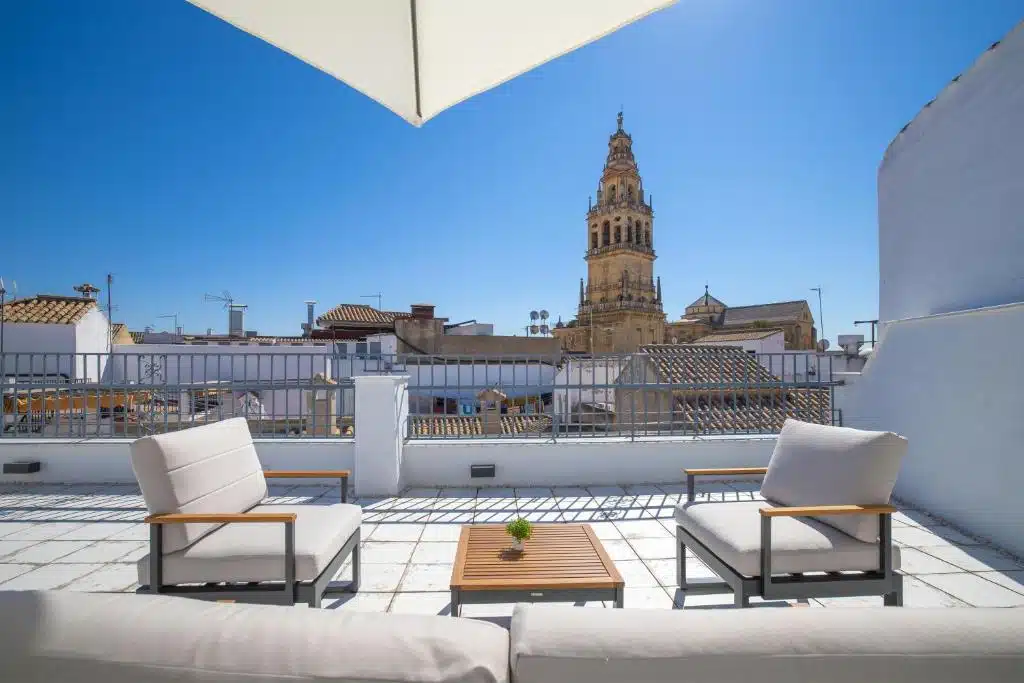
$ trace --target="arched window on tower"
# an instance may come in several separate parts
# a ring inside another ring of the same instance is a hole
[[[629,185],[627,189],[627,197],[629,201],[632,201],[634,197],[634,189],[632,185]]]
[[[599,245],[598,244],[598,233],[595,229],[591,234],[591,249],[597,249]]]
[[[609,189],[609,202],[615,202],[616,198],[616,185],[612,184]]]
[[[651,241],[650,232],[649,230],[645,230],[644,237],[644,242],[647,247],[651,247]]]
[[[634,242],[633,227],[632,223],[629,223],[627,227],[627,243],[631,244]]]
[[[621,226],[617,225],[616,224],[614,233],[615,235],[615,243],[621,243],[621,236],[622,238],[621,230]]]
[[[610,221],[605,221],[603,225],[602,232],[602,246],[606,246],[610,244]]]

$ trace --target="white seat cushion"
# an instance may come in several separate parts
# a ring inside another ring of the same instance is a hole
[[[133,469],[150,514],[187,513],[239,513],[248,510],[266,497],[267,487],[246,420],[240,417],[179,431],[140,438],[131,444],[131,460]],[[163,532],[164,553],[170,553],[186,547],[219,527],[214,524],[180,524],[168,526]]]
[[[907,440],[892,432],[875,432],[807,423],[789,419],[780,432],[760,491],[764,497],[785,506],[844,505],[876,505],[889,503],[902,460],[907,450]],[[876,542],[878,535],[877,517],[870,515],[851,515],[847,516],[823,516],[818,519],[865,542]]]
[[[508,682],[509,648],[508,630],[487,622],[441,616],[360,613],[351,609],[325,610],[259,605],[223,604],[164,596],[63,592],[0,592],[0,679],[7,683],[51,682],[102,683],[240,683],[247,681],[266,683],[504,683]]]
[[[777,517],[772,519],[772,573],[792,573],[822,571],[854,571],[875,570],[879,569],[879,547],[877,543],[865,543],[825,524],[806,518]],[[765,501],[740,501],[736,502],[696,502],[677,506],[675,513],[676,522],[738,573],[751,577],[760,575],[760,508],[773,507],[773,503]],[[899,568],[899,549],[893,546],[893,569]]]
[[[512,679],[518,683],[869,683],[1000,683],[1024,680],[1024,609],[947,609],[866,607],[855,609],[782,609],[700,610],[630,609],[627,596],[627,609],[583,609],[559,605],[516,605],[510,628]]]
[[[168,584],[219,582],[278,581],[284,580],[284,523],[235,523],[224,525],[187,548],[165,555],[163,561],[163,583]],[[295,532],[296,580],[310,581],[318,577],[361,524],[361,509],[358,505],[336,504],[332,505],[258,505],[249,512],[296,513]],[[139,583],[149,585],[149,555],[138,562]]]

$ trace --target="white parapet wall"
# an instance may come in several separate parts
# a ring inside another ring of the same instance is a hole
[[[775,436],[760,437],[649,438],[636,440],[604,438],[550,441],[546,440],[497,440],[413,441],[405,443],[403,459],[403,483],[407,486],[561,486],[639,484],[683,481],[682,468],[767,466],[776,442]],[[470,478],[470,465],[495,465],[495,478]]]
[[[1021,358],[1019,342],[1024,336],[1024,303],[1012,305],[893,322],[857,382],[844,398],[844,424],[849,427],[893,431],[907,437],[910,445],[896,484],[896,495],[1020,555],[1024,555],[1024,497],[1020,494],[1024,475],[1024,388],[1024,362]]]
[[[95,439],[85,440],[28,438],[30,439],[0,439],[0,463],[23,461],[39,461],[41,466],[38,473],[23,475],[0,474],[0,482],[75,483],[136,483],[130,460],[130,439]],[[352,439],[257,439],[254,444],[264,469],[313,470],[353,469],[354,464],[354,443]],[[301,483],[318,483],[318,480],[305,480]]]

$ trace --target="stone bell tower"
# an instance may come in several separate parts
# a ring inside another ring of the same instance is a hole
[[[643,184],[632,149],[632,138],[623,128],[623,114],[617,116],[617,130],[610,136],[606,162],[599,182],[595,203],[591,201],[587,214],[587,249],[585,257],[588,267],[586,284],[581,283],[577,322],[586,339],[586,347],[593,352],[630,352],[645,344],[663,342],[665,316],[663,312],[660,279],[654,277],[654,216],[649,195],[645,195]]]

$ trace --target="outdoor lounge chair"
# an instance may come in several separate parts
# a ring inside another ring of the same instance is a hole
[[[766,600],[880,595],[887,606],[902,606],[902,577],[899,573],[899,550],[892,544],[891,515],[897,509],[888,504],[907,445],[906,439],[890,432],[872,432],[786,420],[767,468],[687,469],[687,501],[676,508],[677,538],[677,579],[683,594],[734,592],[736,607],[748,607],[750,596],[759,596]],[[698,476],[724,476],[763,475],[761,494],[765,500],[735,501],[696,501],[695,481]],[[686,576],[686,556],[688,548],[724,581],[689,583]]]
[[[245,418],[233,418],[216,423],[138,439],[131,446],[132,466],[150,514],[144,521],[150,525],[150,553],[139,561],[139,592],[171,594],[203,599],[290,605],[300,601],[317,608],[324,592],[342,587],[330,583],[347,557],[352,556],[352,581],[347,590],[358,591],[360,568],[359,554],[361,507],[346,504],[349,471],[262,471]],[[296,478],[341,478],[341,503],[325,505],[262,504],[268,493],[266,478]]]

